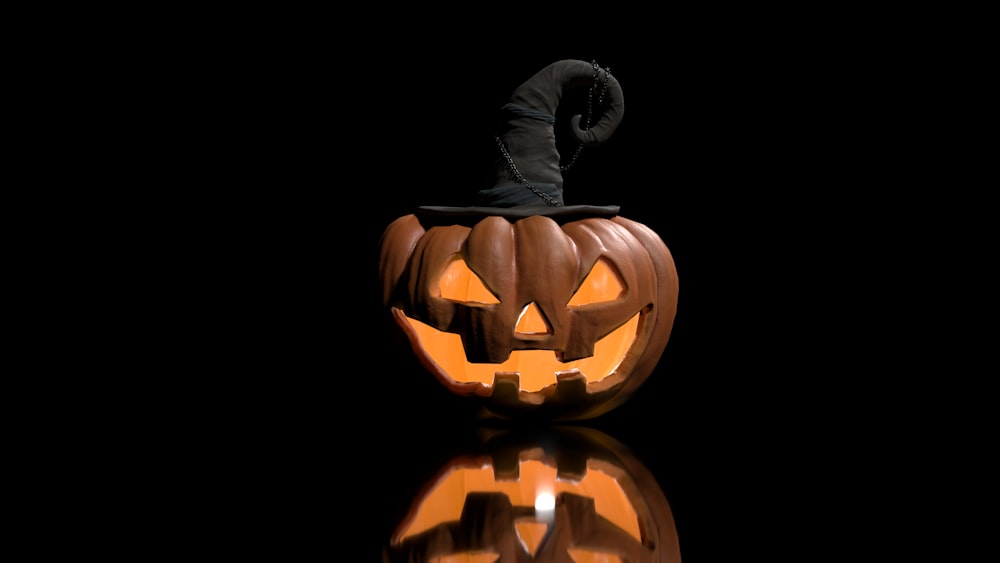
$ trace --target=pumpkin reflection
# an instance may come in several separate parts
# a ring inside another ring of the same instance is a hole
[[[652,475],[624,445],[595,429],[579,427],[560,427],[539,431],[513,430],[486,432],[481,450],[453,457],[424,485],[393,532],[383,562],[487,562],[570,561],[578,563],[643,562],[680,562],[678,541],[670,506]]]

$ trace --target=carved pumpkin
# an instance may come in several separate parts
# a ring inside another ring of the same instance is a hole
[[[671,254],[654,230],[620,215],[618,206],[564,205],[562,172],[574,163],[561,164],[554,127],[557,105],[569,89],[591,86],[586,118],[573,115],[571,132],[580,149],[605,142],[623,116],[623,93],[617,79],[595,62],[564,60],[549,65],[518,87],[503,107],[494,186],[478,191],[473,207],[420,207],[418,213],[399,217],[386,228],[381,239],[379,268],[384,304],[422,365],[454,394],[475,399],[495,415],[514,418],[581,419],[597,416],[625,401],[653,371],[668,341],[676,309],[679,282]],[[601,112],[591,128],[591,110]]]
[[[514,220],[490,215],[469,226],[456,223],[437,225],[412,213],[389,224],[381,241],[380,266],[384,301],[398,327],[403,331],[421,364],[453,393],[480,401],[491,413],[506,417],[537,416],[554,419],[578,419],[594,417],[624,402],[652,372],[666,346],[676,311],[678,280],[672,256],[662,240],[649,228],[623,217],[569,219],[562,223],[551,217],[536,215]]]
[[[680,561],[678,538],[671,508],[653,476],[623,444],[592,428],[552,428],[541,434],[503,431],[485,441],[484,450],[458,455],[445,464],[417,494],[393,532],[383,558],[384,562],[432,561],[446,563],[512,561],[573,561],[577,563],[675,563]]]

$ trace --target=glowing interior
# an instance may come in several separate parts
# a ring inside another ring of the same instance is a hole
[[[614,267],[607,260],[602,259],[597,261],[569,302],[569,306],[578,306],[617,299],[624,290],[624,286]]]
[[[455,255],[438,280],[438,288],[441,293],[441,297],[456,301],[468,303],[495,304],[500,302],[495,295],[489,291],[481,280],[458,255]]]
[[[477,382],[487,386],[493,385],[495,373],[519,373],[521,391],[535,392],[556,383],[556,373],[578,369],[590,384],[599,381],[616,371],[635,340],[638,328],[639,313],[610,334],[596,342],[593,356],[568,362],[560,362],[553,350],[514,350],[506,362],[498,364],[474,363],[467,362],[461,338],[458,334],[442,332],[413,318],[407,318],[418,337],[423,350],[455,381],[464,383]],[[457,254],[450,262],[438,279],[437,289],[441,297],[470,306],[486,306],[499,303],[498,299]],[[618,299],[625,290],[625,286],[615,267],[605,259],[600,259],[594,265],[568,303],[568,307],[578,307]],[[522,308],[514,325],[515,333],[529,336],[551,334],[551,326],[538,306],[533,301]]]
[[[520,390],[533,392],[556,383],[556,372],[579,369],[589,383],[600,381],[615,371],[636,339],[639,317],[637,313],[626,323],[604,338],[596,342],[593,356],[563,363],[558,359],[555,352],[550,350],[514,350],[504,363],[471,363],[467,361],[462,341],[458,334],[443,332],[412,318],[406,318],[418,335],[421,346],[442,369],[454,380],[460,382],[478,382],[489,386],[493,384],[495,374],[499,372],[516,372],[520,374]]]
[[[499,303],[498,299],[486,286],[479,276],[469,268],[465,261],[455,254],[439,278],[437,287],[442,298],[469,304],[492,304]],[[603,258],[597,261],[588,273],[580,287],[575,291],[568,304],[570,306],[579,306],[617,299],[624,290],[625,286],[613,265]]]
[[[500,554],[496,552],[488,551],[465,554],[456,554],[431,558],[428,563],[496,563]],[[571,558],[574,563],[623,563],[623,560],[615,554],[607,554],[571,548],[567,550]]]
[[[488,552],[482,552],[467,554],[460,554],[437,557],[432,557],[428,563],[496,563],[500,553],[490,551]]]
[[[424,496],[409,521],[404,522],[395,541],[399,542],[443,523],[458,521],[467,495],[473,492],[499,492],[508,496],[513,506],[535,506],[537,497],[543,494],[558,495],[565,492],[594,498],[594,511],[641,542],[638,518],[634,508],[616,479],[588,463],[588,470],[580,481],[558,480],[556,468],[536,460],[521,460],[518,479],[507,481],[496,479],[492,466],[453,469],[440,479],[431,491]],[[547,530],[547,524],[537,514],[535,519],[527,519],[514,525],[528,552],[535,553]],[[474,559],[460,559],[456,561],[474,561]]]

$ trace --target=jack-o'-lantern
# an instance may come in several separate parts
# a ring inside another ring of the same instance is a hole
[[[592,92],[601,91],[598,108],[607,93],[608,106],[593,127],[579,128],[581,115],[573,116],[573,130],[580,147],[604,143],[622,117],[622,93],[617,80],[595,63],[569,60],[551,64],[519,87],[502,111],[506,123],[497,138],[500,151],[496,185],[478,192],[474,207],[421,206],[415,213],[399,217],[386,228],[380,242],[379,271],[384,304],[395,326],[403,332],[421,365],[452,393],[479,402],[493,415],[510,418],[581,419],[595,417],[625,402],[653,372],[668,342],[677,307],[678,278],[672,255],[656,232],[642,224],[619,215],[619,206],[564,205],[562,190],[562,171],[553,131],[555,109],[564,90],[593,81]]]
[[[393,531],[383,556],[384,563],[421,561],[425,562],[460,563],[507,561],[573,561],[577,563],[676,563],[680,561],[679,542],[672,511],[654,476],[626,446],[596,429],[579,427],[551,427],[542,432],[503,430],[484,440],[482,449],[455,456],[421,487]]]

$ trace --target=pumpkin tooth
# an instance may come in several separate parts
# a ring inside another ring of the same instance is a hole
[[[574,381],[582,381],[586,384],[587,379],[581,370],[575,368],[573,369],[557,372],[555,375],[557,383],[557,386],[566,383],[570,383]]]
[[[558,402],[579,400],[587,395],[587,378],[579,369],[572,369],[555,373],[556,383],[537,391],[525,391],[520,388],[520,374],[516,372],[496,372],[494,376],[492,397],[495,402],[507,404],[525,403],[534,404],[542,404],[547,398]]]
[[[492,398],[497,402],[515,404],[519,402],[518,397],[520,390],[520,374],[516,372],[497,372],[494,374]]]
[[[556,388],[550,399],[557,402],[563,402],[572,403],[586,398],[587,392],[587,380],[585,375],[578,369],[574,369],[556,373]]]

